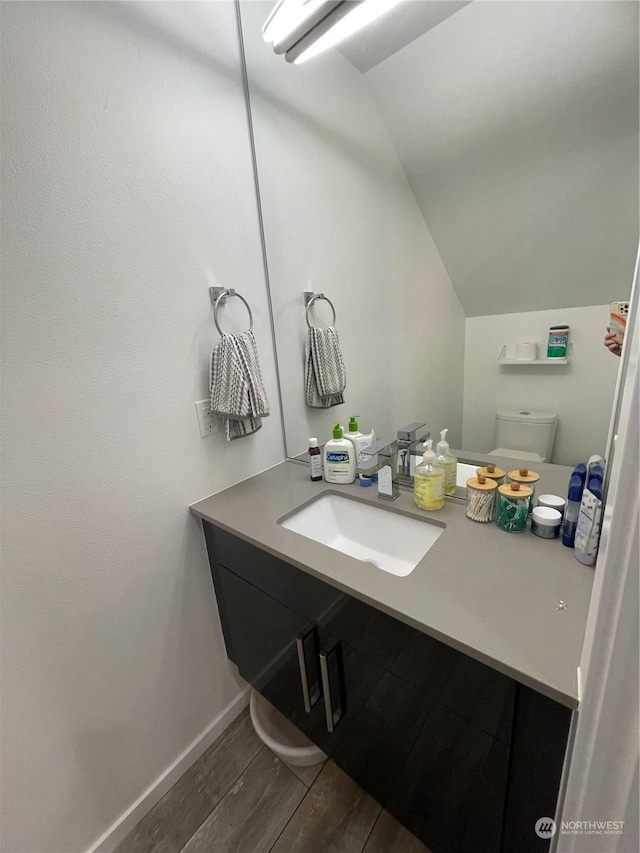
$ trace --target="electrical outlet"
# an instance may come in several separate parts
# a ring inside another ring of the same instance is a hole
[[[195,402],[196,409],[201,439],[218,433],[218,420],[216,416],[212,414],[210,406],[210,400],[204,400]]]

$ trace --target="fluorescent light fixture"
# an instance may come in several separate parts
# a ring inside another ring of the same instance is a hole
[[[310,31],[313,27],[336,7],[341,5],[341,1],[329,0],[279,0],[269,16],[263,27],[262,32],[264,40],[273,44],[276,53],[282,53]]]
[[[316,38],[307,46],[293,58],[294,64],[299,64],[303,63],[343,41],[387,12],[397,5],[402,0],[363,0],[363,2],[354,3],[352,9],[327,30]],[[313,30],[308,36],[313,37]]]
[[[273,44],[274,52],[284,54],[287,61],[300,64],[334,46],[375,20],[398,4],[402,0],[279,0],[262,29],[264,40]]]

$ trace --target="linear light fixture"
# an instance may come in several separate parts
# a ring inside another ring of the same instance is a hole
[[[264,40],[272,43],[276,53],[285,54],[286,61],[300,64],[341,42],[397,5],[402,0],[280,0],[263,27]]]

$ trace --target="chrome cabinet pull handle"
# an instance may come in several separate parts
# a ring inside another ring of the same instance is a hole
[[[340,650],[339,643],[335,642],[328,648],[320,651],[320,666],[324,699],[327,730],[331,734],[343,715],[340,658]],[[336,703],[334,708],[334,699]]]
[[[311,624],[297,636],[296,642],[304,707],[309,714],[320,697],[320,686],[316,671],[314,675],[314,680],[310,683],[307,665],[309,661],[315,663],[317,656],[317,625]]]

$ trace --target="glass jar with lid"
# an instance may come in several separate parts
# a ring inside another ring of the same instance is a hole
[[[495,520],[496,516],[496,493],[498,486],[496,481],[479,474],[476,478],[472,478],[467,481],[467,498],[466,515],[470,520],[481,523],[487,523]]]
[[[497,526],[506,532],[517,533],[525,531],[527,527],[527,521],[530,501],[533,493],[531,488],[516,481],[513,481],[498,487],[496,519]]]
[[[528,512],[531,514],[534,504],[537,485],[540,479],[540,474],[523,467],[522,468],[508,472],[508,478],[510,482],[518,482],[522,486],[528,487],[532,491]]]
[[[477,469],[476,474],[478,476],[484,476],[497,482],[498,485],[502,485],[506,479],[506,475],[505,471],[496,466],[494,463],[490,463],[485,466]]]

